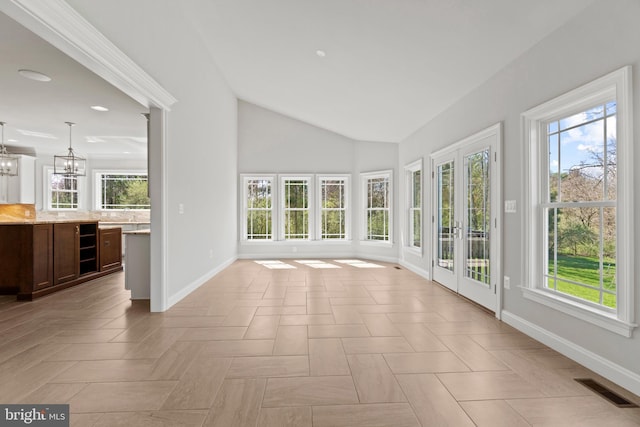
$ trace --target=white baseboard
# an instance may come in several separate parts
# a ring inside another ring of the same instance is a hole
[[[173,295],[169,296],[167,310],[187,296],[223,270],[228,267],[236,261],[238,257],[232,257],[232,258],[217,266],[212,270],[203,275],[192,282],[180,291]]]
[[[502,310],[502,320],[506,323],[557,351],[581,364],[602,376],[637,395],[640,395],[640,375],[582,347],[532,323],[510,312]]]
[[[296,253],[286,252],[266,253],[244,253],[238,255],[238,259],[264,260],[265,259],[312,259],[339,259],[353,257],[353,254],[344,254],[332,252]]]
[[[430,280],[430,275],[428,270],[425,270],[403,260],[400,260],[399,263],[402,266],[425,279]]]

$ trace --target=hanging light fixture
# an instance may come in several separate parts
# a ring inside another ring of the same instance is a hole
[[[58,155],[54,156],[54,174],[57,174],[67,176],[86,176],[86,159],[78,156],[73,152],[72,145],[71,130],[75,123],[69,122],[65,122],[69,127],[69,147],[67,155]]]
[[[0,176],[18,176],[18,157],[11,155],[8,153],[4,144],[4,128],[5,122],[0,122],[2,138],[0,148]]]

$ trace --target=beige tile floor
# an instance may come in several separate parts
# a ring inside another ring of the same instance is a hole
[[[252,261],[240,260],[163,314],[148,313],[148,304],[130,301],[123,287],[123,274],[116,274],[27,303],[15,302],[14,297],[0,296],[0,403],[70,403],[72,426],[354,426],[640,426],[640,409],[619,409],[573,381],[574,377],[592,377],[613,386],[592,372],[500,322],[491,315],[436,284],[389,264],[375,263],[385,268],[367,269],[326,261],[342,268],[317,269],[287,260],[296,269],[269,269]],[[617,391],[640,404],[640,398],[614,386]]]

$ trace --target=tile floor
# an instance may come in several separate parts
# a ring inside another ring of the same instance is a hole
[[[164,314],[149,313],[147,304],[129,301],[121,272],[26,304],[15,302],[14,297],[0,296],[0,403],[70,403],[72,426],[316,426],[582,426],[640,426],[640,409],[618,409],[572,380],[576,377],[592,377],[612,385],[581,366],[511,328],[470,303],[439,286],[391,264],[375,263],[385,268],[361,268],[326,260],[339,268],[313,268],[319,265],[284,261],[296,269],[270,269],[247,259],[232,265]],[[618,392],[640,404],[640,398],[617,388]]]

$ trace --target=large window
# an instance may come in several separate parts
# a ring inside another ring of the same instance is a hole
[[[391,229],[391,171],[384,171],[382,172],[368,173],[362,175],[364,202],[364,240],[392,242]]]
[[[318,178],[320,217],[320,223],[319,227],[321,240],[339,239],[343,240],[348,239],[347,209],[348,195],[348,177],[342,176],[322,176]]]
[[[247,240],[273,240],[273,189],[274,177],[244,177],[244,199],[246,204],[244,212],[244,223],[246,228],[244,235]]]
[[[283,204],[282,209],[282,226],[283,237],[285,240],[306,239],[310,239],[310,225],[311,221],[309,204],[310,204],[310,177],[281,177],[281,191]]]
[[[630,231],[633,205],[632,181],[630,99],[629,69],[625,68],[524,113],[529,150],[529,194],[528,223],[525,228],[529,230],[529,282],[525,295],[575,315],[626,335],[631,331],[633,274],[631,257],[633,241]]]
[[[73,210],[78,209],[78,177],[54,174],[53,169],[49,170],[48,169],[49,185],[48,209],[59,210],[67,209],[68,210]]]
[[[96,208],[100,210],[146,210],[150,209],[150,200],[148,194],[148,179],[146,173],[103,172],[100,172],[95,174],[96,180]]]
[[[407,211],[408,213],[407,246],[419,250],[422,245],[422,160],[419,160],[405,167],[407,190]]]
[[[241,176],[242,200],[242,241],[290,241],[349,240],[349,175],[243,175]]]

